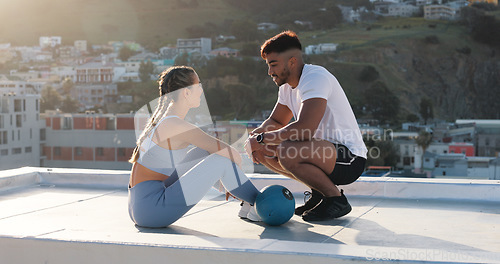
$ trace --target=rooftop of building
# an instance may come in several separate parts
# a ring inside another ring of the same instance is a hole
[[[135,226],[128,216],[127,197],[128,171],[24,167],[0,172],[0,254],[4,263],[72,263],[76,259],[88,263],[155,263],[159,261],[173,263],[269,263],[276,261],[287,263],[360,263],[377,260],[381,263],[425,263],[500,263],[500,180],[444,179],[378,178],[363,177],[353,184],[342,187],[354,210],[345,217],[325,222],[306,222],[296,215],[286,224],[276,227],[246,221],[238,218],[239,202],[234,200],[226,201],[222,195],[214,191],[207,194],[204,199],[183,217],[168,228],[152,229]],[[296,204],[302,204],[305,186],[278,175],[268,174],[248,174],[258,188],[273,184],[284,185],[294,193]]]

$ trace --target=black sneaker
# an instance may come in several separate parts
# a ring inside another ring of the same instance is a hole
[[[305,197],[303,198],[305,199],[309,196],[310,196],[308,200],[307,201],[306,200],[304,205],[300,206],[295,209],[295,214],[299,216],[301,216],[304,212],[313,208],[318,204],[320,203],[323,198],[323,196],[320,192],[313,189],[312,188],[312,192],[306,191],[304,193]]]
[[[327,197],[323,198],[321,202],[314,208],[303,213],[302,218],[306,221],[321,221],[328,220],[341,217],[348,214],[352,209],[352,208],[348,202],[347,199],[343,193],[343,190],[341,190],[341,196],[335,197]]]

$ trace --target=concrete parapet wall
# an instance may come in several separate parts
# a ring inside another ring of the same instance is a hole
[[[432,178],[426,179],[416,178],[362,177],[350,185],[340,186],[349,196],[361,196],[406,199],[443,199],[500,202],[500,180],[450,179],[440,179]],[[0,190],[5,190],[32,185],[51,185],[71,187],[98,188],[112,188],[122,189],[127,188],[130,172],[126,170],[105,170],[24,167],[19,169],[0,171]],[[294,193],[300,193],[310,189],[306,186],[281,175],[273,174],[248,174],[254,184],[260,189],[268,185],[277,184],[285,186]]]

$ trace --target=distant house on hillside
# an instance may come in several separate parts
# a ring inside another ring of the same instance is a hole
[[[353,7],[347,6],[343,6],[339,5],[339,7],[342,13],[344,20],[351,23],[353,22],[360,21],[361,19],[361,14],[362,12],[366,12],[366,8],[364,7],[360,7],[359,9],[355,10],[354,11]]]
[[[310,29],[312,28],[313,23],[310,21],[306,21],[296,20],[295,19],[294,24],[301,26],[306,27]]]
[[[388,6],[388,14],[389,16],[406,17],[410,17],[415,15],[419,13],[420,9],[419,7],[413,5],[403,4],[393,4]]]
[[[269,23],[263,22],[264,23],[260,23],[257,25],[257,29],[263,31],[271,30],[276,29],[280,26],[278,25],[273,23]]]
[[[178,54],[187,53],[192,53],[197,52],[203,54],[209,54],[212,49],[212,42],[211,38],[195,38],[193,39],[178,39],[177,42],[177,48]]]
[[[224,48],[219,48],[211,51],[210,54],[216,56],[231,57],[238,57],[239,55],[239,51],[235,49],[233,49],[226,47],[222,47]]]
[[[333,53],[336,51],[338,44],[332,43],[321,43],[323,44],[314,45],[310,45],[305,48],[305,53],[306,55],[319,54],[326,54]]]
[[[160,57],[160,58],[165,59],[175,59],[175,58],[177,55],[177,48],[175,47],[163,47],[159,49]]]
[[[468,0],[469,4],[471,5],[475,3],[490,3],[496,5],[498,5],[498,0]]]
[[[224,42],[230,40],[235,40],[236,38],[236,37],[231,35],[229,36],[220,35],[216,37],[216,41],[220,43],[220,42]]]
[[[456,20],[460,18],[460,10],[463,6],[463,2],[462,4],[457,2],[453,2],[446,5],[428,5],[424,7],[424,17],[425,19],[434,20]]]
[[[58,45],[61,45],[62,41],[62,37],[58,36],[43,36],[39,38],[39,46],[42,48],[54,47]]]

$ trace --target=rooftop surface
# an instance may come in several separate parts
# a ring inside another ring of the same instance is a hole
[[[127,209],[127,195],[128,171],[115,171],[72,169],[53,169],[26,167],[0,172],[0,263],[159,263],[267,263],[279,261],[285,263],[363,263],[376,260],[380,263],[500,263],[500,181],[478,180],[383,178],[361,178],[356,182],[343,188],[353,208],[352,212],[345,217],[325,222],[306,222],[296,215],[286,224],[276,227],[238,219],[239,202],[235,200],[225,201],[224,197],[215,191],[209,192],[204,199],[183,217],[168,228],[152,229],[135,226],[129,217]],[[252,181],[260,188],[272,184],[283,184],[294,193],[297,205],[303,204],[303,192],[307,187],[278,175],[266,174],[250,174]]]

